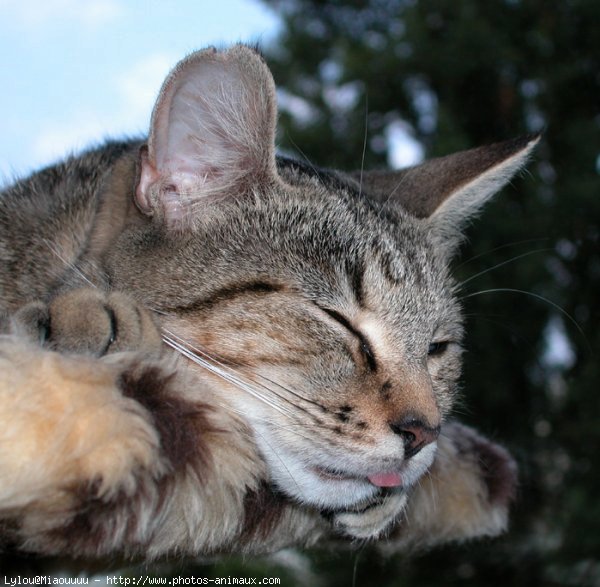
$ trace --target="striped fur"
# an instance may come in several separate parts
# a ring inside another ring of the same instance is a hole
[[[157,100],[147,141],[109,142],[15,183],[0,194],[0,377],[0,550],[81,558],[146,558],[270,552],[292,545],[379,539],[384,549],[397,550],[499,533],[505,528],[516,481],[514,464],[508,452],[450,419],[461,368],[462,317],[448,263],[460,239],[460,229],[525,161],[536,140],[531,137],[462,153],[416,167],[408,174],[350,174],[321,170],[275,155],[275,89],[268,67],[252,49],[238,45],[226,51],[203,50],[184,59],[168,77]]]

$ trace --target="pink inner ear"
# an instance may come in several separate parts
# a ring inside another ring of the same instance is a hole
[[[159,206],[166,221],[179,223],[185,219],[187,202],[186,196],[202,183],[202,179],[194,174],[178,171],[173,172],[169,175],[162,175],[150,161],[147,156],[142,155],[140,176],[135,195],[135,201],[139,210],[146,215],[152,215]]]
[[[255,101],[261,94],[258,88],[252,87],[252,80],[248,80],[237,62],[223,59],[216,62],[209,59],[191,63],[167,88],[168,94],[157,104],[154,115],[155,139],[152,143],[150,157],[162,178],[183,175],[189,190],[195,177],[201,185],[209,182],[211,177],[219,177],[230,174],[234,180],[243,171],[251,173],[251,169],[240,169],[255,148],[256,132],[264,121],[261,116],[252,116],[254,107],[265,107]],[[230,186],[233,181],[225,181]],[[250,158],[251,164],[257,161]]]
[[[150,196],[150,187],[157,182],[159,178],[159,173],[149,159],[147,149],[143,148],[140,154],[141,160],[141,169],[139,181],[135,193],[135,202],[139,210],[143,213],[147,215],[152,213],[153,208]]]
[[[162,208],[166,220],[181,218],[187,210],[191,216],[200,204],[211,199],[240,195],[276,175],[274,148],[276,110],[274,82],[266,66],[255,52],[246,47],[239,46],[223,53],[205,51],[194,54],[179,63],[164,83],[153,112],[147,157],[143,155],[140,181],[135,192],[138,208],[149,215],[158,207]]]

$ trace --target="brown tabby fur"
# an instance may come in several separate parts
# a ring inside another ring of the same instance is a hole
[[[536,139],[529,137],[453,155],[399,173],[344,173],[313,169],[297,162],[274,157],[275,91],[269,70],[254,50],[238,45],[226,51],[203,50],[184,59],[166,80],[154,110],[148,142],[111,142],[41,171],[5,189],[0,196],[0,306],[6,334],[0,338],[0,544],[6,551],[77,557],[158,557],[271,552],[286,546],[375,538],[389,551],[501,533],[515,486],[515,466],[508,453],[472,430],[448,420],[460,371],[461,314],[448,268],[465,223],[523,164]]]

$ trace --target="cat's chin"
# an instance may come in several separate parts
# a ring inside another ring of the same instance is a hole
[[[286,493],[300,502],[321,508],[330,509],[340,509],[368,503],[380,493],[380,488],[370,482],[366,476],[362,477],[351,473],[334,472],[318,466],[303,466],[293,463],[286,463],[286,471],[279,471],[277,466],[271,469],[274,482]]]
[[[409,461],[404,462],[400,461],[396,468],[384,471],[368,470],[358,473],[361,469],[356,462],[351,469],[333,468],[299,459],[281,448],[275,454],[272,450],[263,451],[271,476],[271,481],[282,491],[299,502],[323,509],[336,510],[366,506],[381,495],[382,489],[392,488],[397,491],[402,491],[411,487],[427,472],[433,461],[436,449],[436,443],[432,443]]]

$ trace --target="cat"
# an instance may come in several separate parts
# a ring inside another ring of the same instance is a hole
[[[0,338],[0,550],[46,556],[142,558],[269,553],[291,545],[346,544],[371,539],[390,552],[502,533],[516,486],[516,464],[505,449],[450,418],[461,367],[462,317],[448,265],[458,249],[466,222],[523,166],[538,139],[532,135],[439,158],[402,171],[344,172],[321,169],[275,154],[276,98],[273,78],[261,56],[249,46],[237,45],[225,50],[206,49],[187,56],[167,76],[154,107],[147,141],[110,141],[14,183],[0,194],[0,309],[3,334]]]

